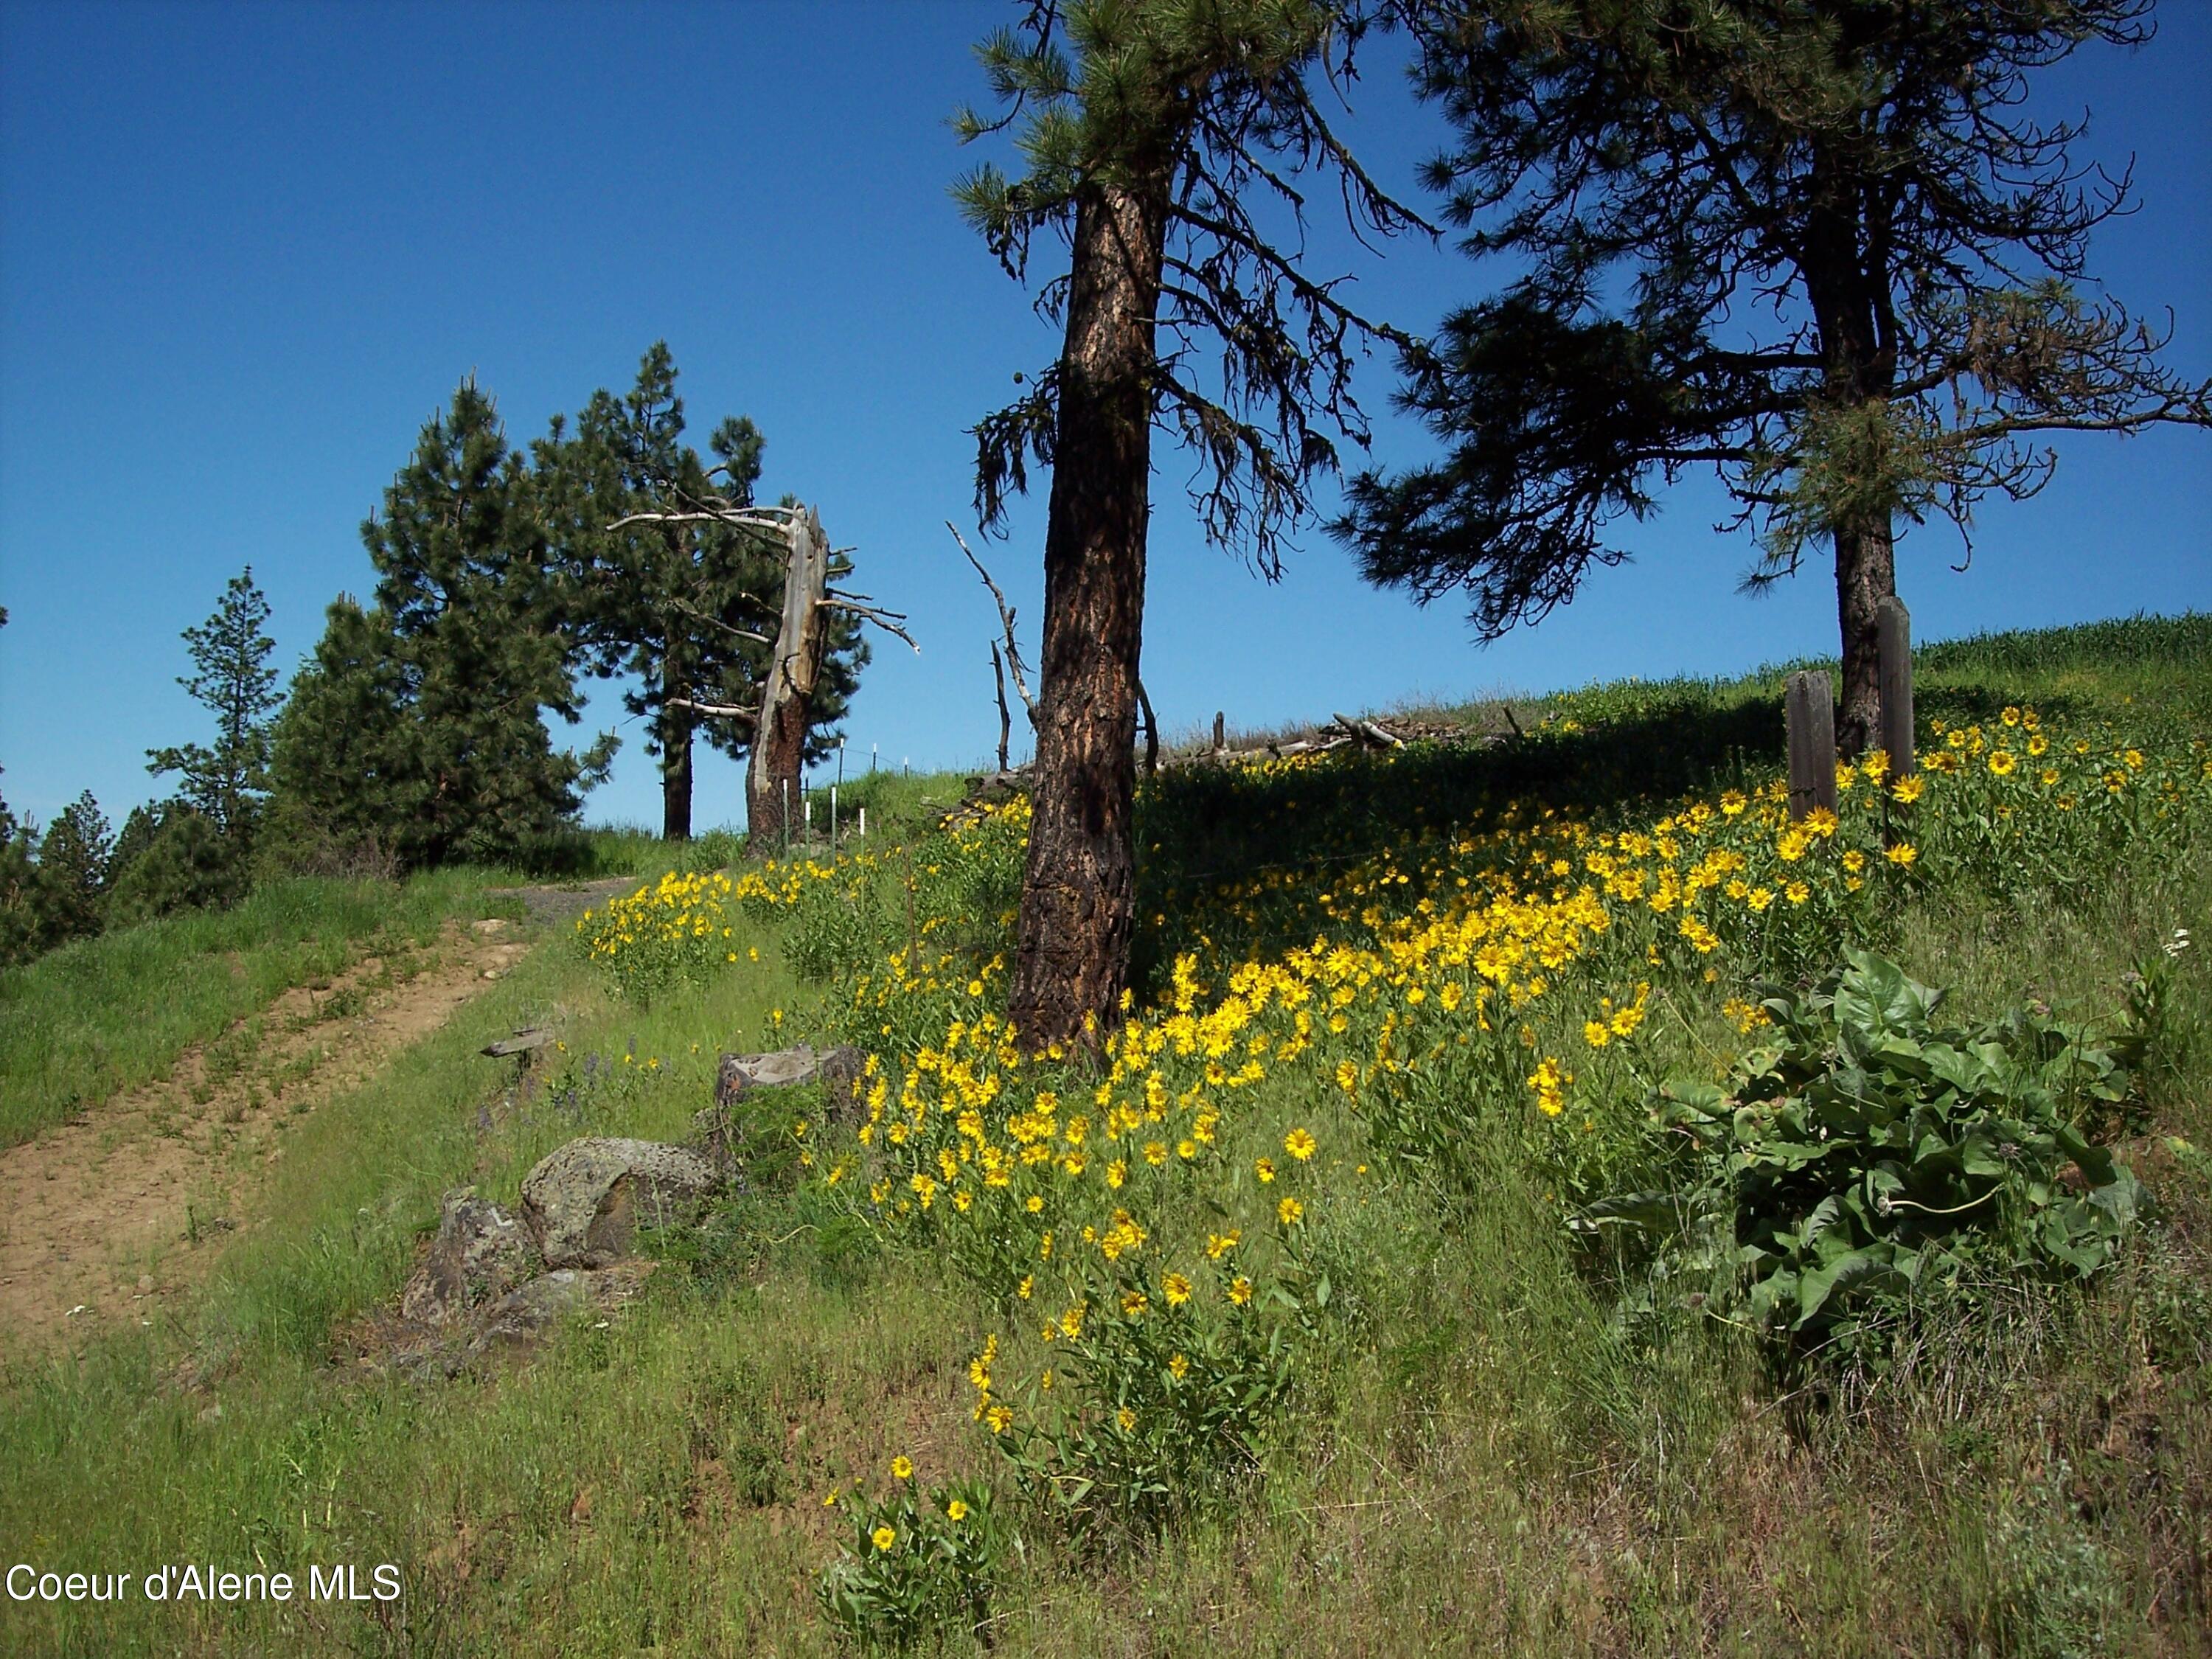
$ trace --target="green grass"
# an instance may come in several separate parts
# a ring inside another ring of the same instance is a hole
[[[75,943],[27,964],[0,972],[0,1146],[15,1144],[119,1092],[165,1074],[186,1047],[212,1041],[284,990],[336,974],[362,955],[404,943],[427,944],[449,916],[521,914],[514,900],[485,901],[483,872],[454,871],[419,877],[400,884],[303,877],[265,883],[233,910],[189,912]]]
[[[1248,1502],[1157,1544],[1077,1558],[1033,1516],[995,1604],[994,1652],[1048,1655],[1395,1652],[2068,1655],[2212,1654],[2212,1583],[2203,1523],[2212,1485],[2212,1166],[2164,1151],[2166,1135],[2212,1146],[2212,990],[2200,951],[2182,961],[2130,1152],[2164,1207],[2121,1272],[2086,1295],[1996,1297],[1972,1316],[1923,1332],[1867,1397],[1781,1393],[1751,1343],[1706,1322],[1632,1337],[1573,1249],[1519,1139],[1485,1137],[1458,1184],[1410,1175],[1361,1148],[1362,1123],[1334,1089],[1284,1071],[1227,1121],[1229,1168],[1279,1150],[1286,1126],[1311,1125],[1347,1198],[1315,1216],[1311,1249],[1334,1285],[1330,1316],[1298,1361],[1298,1400]],[[9,1558],[70,1568],[167,1561],[401,1563],[410,1588],[401,1609],[0,1606],[0,1648],[54,1652],[840,1653],[812,1589],[845,1535],[819,1498],[907,1452],[931,1474],[1005,1475],[970,1415],[966,1359],[1009,1319],[945,1260],[879,1238],[793,1176],[790,1121],[812,1103],[762,1097],[750,1115],[754,1189],[708,1227],[677,1238],[646,1299],[607,1324],[581,1318],[525,1367],[426,1386],[364,1371],[344,1339],[395,1292],[442,1191],[465,1181],[507,1202],[534,1158],[576,1133],[678,1137],[706,1097],[715,1052],[827,1030],[835,1010],[787,964],[823,916],[749,922],[764,961],[642,1011],[621,1004],[557,937],[377,1079],[294,1125],[259,1214],[179,1324],[99,1340],[71,1363],[16,1365],[0,1384],[0,1535]],[[1166,939],[1213,902],[1222,866],[1326,868],[1426,823],[1471,822],[1514,798],[1604,817],[1775,769],[1778,677],[1714,685],[1608,686],[1549,703],[1554,728],[1522,751],[1449,750],[1304,784],[1295,816],[1201,772],[1147,795],[1146,893],[1185,896]],[[1933,882],[1894,917],[1884,948],[1977,1011],[2038,997],[2100,1012],[2180,924],[2212,945],[2212,868],[2139,841],[2067,895]],[[1929,647],[1922,708],[1988,711],[2027,698],[2081,719],[2187,720],[2211,688],[2202,617]],[[551,1020],[566,1042],[518,1110],[477,1045],[512,1024]],[[883,845],[922,834],[961,779],[860,781]],[[1693,1018],[1655,1027],[1656,1066],[1709,1070],[1713,990],[1668,982]],[[621,854],[641,878],[693,855],[634,836]],[[917,855],[946,870],[930,902],[969,892],[939,842]],[[1163,1228],[1219,1226],[1197,1195]],[[854,913],[902,937],[898,906]]]

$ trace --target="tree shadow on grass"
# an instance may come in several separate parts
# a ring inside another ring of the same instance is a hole
[[[1320,764],[1243,768],[1190,767],[1160,775],[1140,796],[1137,971],[1140,985],[1177,953],[1199,944],[1267,956],[1312,939],[1310,910],[1288,890],[1334,875],[1389,851],[1413,862],[1460,839],[1556,817],[1615,821],[1659,816],[1686,794],[1716,793],[1771,774],[1783,757],[1784,718],[1779,696],[1753,696],[1724,707],[1686,698],[1661,702],[1595,729],[1564,732],[1554,727],[1516,738],[1469,744],[1419,744],[1395,751],[1339,757]]]

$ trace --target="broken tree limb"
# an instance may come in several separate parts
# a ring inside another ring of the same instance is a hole
[[[1403,748],[1403,740],[1371,720],[1353,719],[1340,713],[1334,713],[1332,718],[1336,725],[1354,737],[1383,748]]]
[[[946,520],[946,527],[991,594],[1000,615],[1005,641],[1005,658],[1017,692],[1024,707],[1033,728],[1037,721],[1037,705],[1029,689],[1018,647],[1014,610],[1008,605],[1002,591],[951,520]]]
[[[1328,752],[1347,745],[1353,741],[1352,738],[1341,735],[1324,739],[1302,739],[1287,742],[1267,744],[1267,748],[1270,754],[1279,757],[1291,757],[1304,754]]]
[[[695,620],[733,636],[764,645],[774,645],[773,636],[755,630],[737,627],[697,607],[680,600],[669,601],[672,609]]]
[[[757,722],[759,710],[755,708],[737,705],[706,702],[685,697],[671,697],[664,700],[663,707],[684,709],[707,718],[742,720],[750,723]]]
[[[711,507],[678,511],[641,511],[627,514],[606,526],[611,531],[641,523],[677,524],[712,522],[782,531],[787,522],[783,518],[765,516],[769,514],[783,514],[789,510],[746,507],[714,508]]]
[[[1145,770],[1147,776],[1155,775],[1158,769],[1160,748],[1157,718],[1145,686],[1139,678],[1137,685],[1137,693],[1145,727]]]

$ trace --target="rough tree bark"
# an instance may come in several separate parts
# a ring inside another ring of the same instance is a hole
[[[811,702],[826,643],[825,601],[830,550],[817,514],[811,507],[789,515],[786,533],[790,539],[781,622],[754,727],[747,768],[747,824],[758,846],[785,834],[784,800],[797,812],[804,749],[811,714]]]
[[[1881,721],[1881,678],[1879,635],[1881,605],[1895,593],[1893,525],[1886,515],[1855,527],[1839,527],[1834,535],[1842,665],[1837,746],[1839,756],[1856,757],[1878,740]]]
[[[1897,332],[1887,258],[1884,186],[1863,177],[1849,159],[1832,146],[1815,157],[1811,177],[1814,202],[1800,261],[1819,336],[1824,392],[1838,409],[1888,404],[1896,382]],[[1886,510],[1866,510],[1832,530],[1841,636],[1841,688],[1836,738],[1839,754],[1856,757],[1875,740],[1881,718],[1876,613],[1882,600],[1894,594],[1893,516]]]
[[[1165,165],[1123,167],[1116,179],[1088,184],[1077,201],[1045,553],[1046,592],[1032,817],[1008,1013],[1025,1048],[1093,1043],[1118,1019],[1134,923],[1135,713],[1146,570],[1152,390],[1167,203]]]

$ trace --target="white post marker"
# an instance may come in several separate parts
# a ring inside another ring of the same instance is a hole
[[[860,836],[865,840],[867,833],[866,822],[866,807],[864,804],[859,810],[858,819],[858,832]]]

